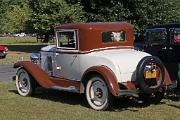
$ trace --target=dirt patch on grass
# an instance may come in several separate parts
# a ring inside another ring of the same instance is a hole
[[[7,58],[1,59],[0,60],[0,64],[13,64],[19,61],[29,61],[30,59],[30,57],[31,53],[16,51],[9,51],[6,57]]]

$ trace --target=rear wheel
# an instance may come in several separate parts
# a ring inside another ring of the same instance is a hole
[[[91,77],[88,81],[86,87],[86,98],[89,104],[93,109],[98,110],[104,110],[108,108],[110,104],[111,93],[110,95],[107,85],[102,77],[98,76],[93,76],[95,77]]]
[[[16,80],[16,87],[19,94],[23,96],[29,96],[33,95],[33,94],[35,90],[35,85],[34,81],[31,76],[25,69],[21,68],[20,68],[17,73]]]

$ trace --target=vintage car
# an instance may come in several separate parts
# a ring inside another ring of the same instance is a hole
[[[5,46],[1,46],[0,44],[0,58],[5,58],[7,54],[8,50],[9,49]]]
[[[112,98],[127,95],[139,95],[140,98],[158,103],[163,97],[164,91],[164,87],[172,83],[171,82],[162,62],[157,58],[147,53],[135,50],[133,46],[133,27],[131,24],[124,22],[111,22],[109,23],[86,23],[68,24],[57,26],[55,28],[55,33],[57,41],[57,45],[51,45],[42,48],[40,54],[33,54],[31,58],[32,62],[28,61],[21,61],[14,64],[14,68],[19,68],[16,75],[16,86],[20,95],[25,96],[31,96],[35,92],[35,88],[39,85],[47,89],[52,89],[80,93],[85,93],[87,101],[92,108],[96,110],[104,110],[108,108],[112,102]]]
[[[180,90],[180,48],[180,23],[172,23],[170,24],[166,24],[150,26],[146,28],[142,34],[139,35],[135,41],[135,47],[140,50],[142,50],[146,52],[151,54],[151,55],[159,57],[164,64],[170,76],[170,78],[173,82],[173,84],[167,88],[169,89],[167,90],[172,90],[175,88],[176,90],[176,87]]]

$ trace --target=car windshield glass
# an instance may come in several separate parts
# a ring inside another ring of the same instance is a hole
[[[59,47],[70,48],[76,48],[76,47],[75,32],[73,31],[64,31],[60,32],[57,32],[58,45]]]
[[[148,41],[161,41],[164,40],[162,41],[166,40],[166,33],[167,35],[166,30],[165,28],[155,28],[153,29],[147,29],[146,32],[146,37]]]
[[[126,40],[126,35],[125,31],[110,31],[106,32],[103,32],[102,35],[102,42],[106,43],[107,42],[121,42]]]

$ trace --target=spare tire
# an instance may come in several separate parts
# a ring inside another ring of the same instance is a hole
[[[160,59],[154,56],[147,56],[140,60],[140,61],[137,66],[136,71],[136,78],[137,84],[142,92],[149,94],[155,93],[160,90],[160,87],[161,89],[164,81],[164,66]]]

